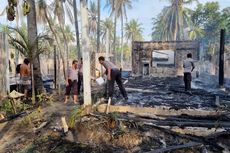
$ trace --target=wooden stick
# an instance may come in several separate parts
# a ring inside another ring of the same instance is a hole
[[[62,125],[63,125],[64,133],[68,132],[68,125],[67,125],[65,117],[61,117]]]
[[[106,114],[110,113],[109,112],[109,110],[111,102],[111,97],[109,97],[108,104],[107,105]]]

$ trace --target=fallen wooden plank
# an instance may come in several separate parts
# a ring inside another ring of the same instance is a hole
[[[190,134],[188,135],[198,136],[207,137],[207,136],[221,132],[224,132],[225,130],[225,128],[215,128],[199,127],[185,127],[181,128],[176,126],[171,127],[173,126],[162,126],[160,127],[165,128],[178,133],[183,134],[188,134],[186,135]]]
[[[186,127],[204,127],[211,128],[224,127],[229,128],[230,126],[230,122],[222,121],[215,122],[217,121],[203,122],[202,120],[196,121],[198,120],[191,121],[193,120],[187,121],[178,121],[170,120],[152,119],[148,119],[142,118],[135,116],[121,116],[123,117],[118,117],[118,119],[131,120],[135,121],[136,122],[143,122],[150,123],[154,124],[158,126],[169,126]]]
[[[182,115],[197,116],[215,116],[220,115],[224,113],[224,111],[207,110],[197,109],[180,109],[178,110],[172,109],[169,107],[167,107],[157,106],[153,108],[149,107],[141,107],[127,106],[111,105],[110,108],[110,112],[120,112],[125,113],[127,112],[140,115],[147,114],[153,115],[168,116],[178,116]],[[97,107],[97,111],[105,114],[107,106],[106,104],[102,104]]]
[[[157,93],[157,91],[156,91],[145,89],[144,89],[130,88],[126,87],[126,89],[125,87],[126,91],[132,91],[136,92],[149,93]]]
[[[171,146],[164,148],[158,149],[151,151],[145,153],[165,153],[163,152],[173,151],[181,149],[195,147],[203,145],[201,144],[203,143],[192,142],[188,142],[190,143],[183,144],[181,145]]]

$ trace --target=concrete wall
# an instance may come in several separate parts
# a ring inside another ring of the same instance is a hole
[[[143,73],[143,68],[144,64],[149,64],[149,75],[161,77],[174,76],[183,75],[183,60],[187,58],[186,57],[187,53],[192,53],[193,57],[193,59],[198,60],[199,43],[196,41],[173,41],[165,42],[159,41],[161,42],[152,41],[148,42],[136,41],[134,43],[133,41],[132,52],[132,70],[134,75],[142,75]],[[164,52],[164,50],[170,50],[174,51],[174,64],[161,66],[156,66],[152,64],[153,60],[152,53],[155,49],[155,51],[160,51]]]

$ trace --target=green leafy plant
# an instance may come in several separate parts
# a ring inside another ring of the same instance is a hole
[[[38,107],[37,110],[24,117],[19,124],[20,127],[26,127],[31,128],[35,127],[35,123],[36,121],[40,121],[42,118],[42,116],[41,111],[42,113],[41,107]]]
[[[76,107],[73,111],[72,110],[70,116],[68,120],[68,126],[71,128],[73,128],[75,125],[76,120],[80,119],[83,115],[84,109],[85,108],[78,106],[80,107]]]
[[[49,95],[45,93],[42,93],[36,96],[38,101],[38,105],[44,105],[42,104],[52,105],[52,104],[54,100],[53,95]]]
[[[3,99],[1,102],[0,108],[0,112],[2,112],[6,115],[13,114],[13,108],[10,102],[10,99],[6,98],[8,99]]]

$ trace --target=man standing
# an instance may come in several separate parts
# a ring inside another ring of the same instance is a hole
[[[29,96],[28,95],[28,90],[30,83],[30,70],[29,63],[30,63],[28,59],[26,58],[25,57],[23,64],[20,65],[20,69],[19,71],[20,75],[21,87],[22,87],[21,89],[24,93],[25,97]]]
[[[75,105],[78,101],[77,93],[78,94],[77,90],[78,86],[77,88],[78,84],[78,62],[77,60],[73,60],[72,65],[73,66],[69,69],[68,74],[66,81],[66,86],[65,101],[64,103],[67,103],[68,101],[71,90],[72,90],[74,97],[74,101]]]
[[[114,83],[116,80],[116,84],[117,83],[121,93],[126,100],[128,99],[126,91],[124,87],[123,86],[121,79],[121,73],[119,69],[118,69],[116,65],[109,61],[105,61],[105,58],[102,56],[98,58],[100,64],[103,65],[106,70],[106,71],[108,82],[109,97],[112,98],[114,90]]]
[[[191,85],[192,77],[191,73],[194,69],[195,68],[194,64],[194,60],[192,58],[192,54],[190,53],[187,54],[187,59],[183,61],[184,75],[185,90],[186,92],[188,91],[191,95]]]

